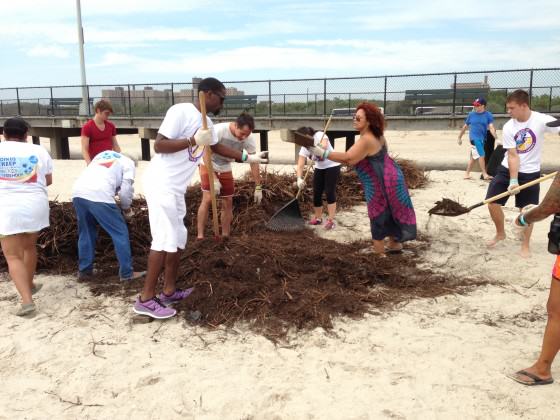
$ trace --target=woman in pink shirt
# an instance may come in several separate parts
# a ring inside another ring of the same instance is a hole
[[[121,152],[116,136],[116,126],[108,120],[109,116],[114,112],[111,104],[108,100],[102,99],[95,104],[95,115],[93,119],[89,121],[82,127],[81,134],[82,154],[85,160],[88,165],[95,156],[99,153],[108,150],[112,150],[117,152]]]

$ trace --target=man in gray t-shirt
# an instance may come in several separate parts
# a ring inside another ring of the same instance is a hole
[[[252,135],[254,124],[253,117],[243,112],[234,122],[215,124],[213,129],[217,135],[219,145],[242,152],[242,156],[256,154],[256,143]],[[222,199],[222,207],[221,218],[222,236],[229,236],[233,217],[233,204],[234,184],[231,163],[235,160],[214,152],[212,156],[212,163],[215,174],[213,179],[219,181],[219,188],[215,188]],[[208,213],[211,203],[208,173],[205,165],[200,165],[201,188],[203,193],[197,216],[197,239],[204,239],[204,230],[207,223]],[[262,199],[262,194],[259,163],[250,163],[251,171],[255,184],[254,200],[258,205]]]

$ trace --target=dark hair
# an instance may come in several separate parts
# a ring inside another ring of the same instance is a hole
[[[5,138],[10,138],[23,139],[27,133],[30,127],[28,123],[23,119],[19,117],[14,117],[6,120],[3,125],[3,133]]]
[[[107,110],[113,113],[113,110],[112,105],[110,101],[105,99],[101,99],[95,103],[94,108],[94,109],[96,113],[98,109],[102,112]]]
[[[316,130],[311,127],[301,127],[296,130],[297,132],[305,135],[312,136],[316,133]]]
[[[254,118],[249,114],[245,112],[243,112],[243,113],[239,115],[235,121],[238,128],[241,128],[245,126],[248,126],[252,132],[254,130],[255,126]]]
[[[508,95],[506,99],[506,103],[515,102],[520,105],[525,104],[529,106],[529,95],[526,91],[519,89],[518,89]]]
[[[226,90],[224,84],[217,79],[212,77],[208,77],[200,81],[198,85],[198,91],[209,91],[218,92],[222,90]]]
[[[366,102],[361,102],[356,108],[356,112],[361,109],[365,112],[366,120],[368,121],[370,129],[375,136],[380,139],[383,135],[385,127],[385,121],[382,113],[379,107],[372,103]]]

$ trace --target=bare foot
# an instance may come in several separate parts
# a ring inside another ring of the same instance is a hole
[[[493,177],[487,174],[484,174],[483,177],[484,180],[488,181],[493,179]]]
[[[492,248],[496,247],[497,244],[502,241],[506,239],[505,235],[496,235],[493,239],[489,240],[486,244],[487,248]]]
[[[464,179],[472,179],[471,175],[467,173],[466,173],[463,178]]]
[[[522,247],[519,253],[519,254],[522,258],[526,258],[526,259],[531,257],[532,256],[531,252],[529,248],[526,248]]]

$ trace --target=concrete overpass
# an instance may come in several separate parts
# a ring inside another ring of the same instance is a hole
[[[51,156],[56,159],[69,159],[69,151],[68,138],[80,136],[81,127],[88,119],[81,117],[64,117],[24,116],[31,126],[30,134],[34,142],[38,143],[40,137],[50,138]],[[424,115],[420,116],[386,116],[387,127],[393,130],[407,131],[414,130],[442,130],[457,129],[462,126],[465,115]],[[142,160],[150,160],[150,140],[155,138],[163,117],[127,117],[117,116],[110,119],[117,126],[117,134],[139,134],[142,146]],[[268,132],[285,128],[290,129],[296,129],[302,126],[310,126],[320,130],[324,125],[325,118],[318,116],[275,116],[273,117],[255,117],[255,132],[260,133],[261,143],[261,150],[268,150]],[[352,120],[350,116],[334,116],[327,134],[331,139],[346,138],[346,149],[352,146],[356,134],[352,126]],[[503,125],[510,117],[506,114],[494,114],[496,129],[501,129]],[[233,120],[233,117],[216,117],[212,120],[217,123]]]

